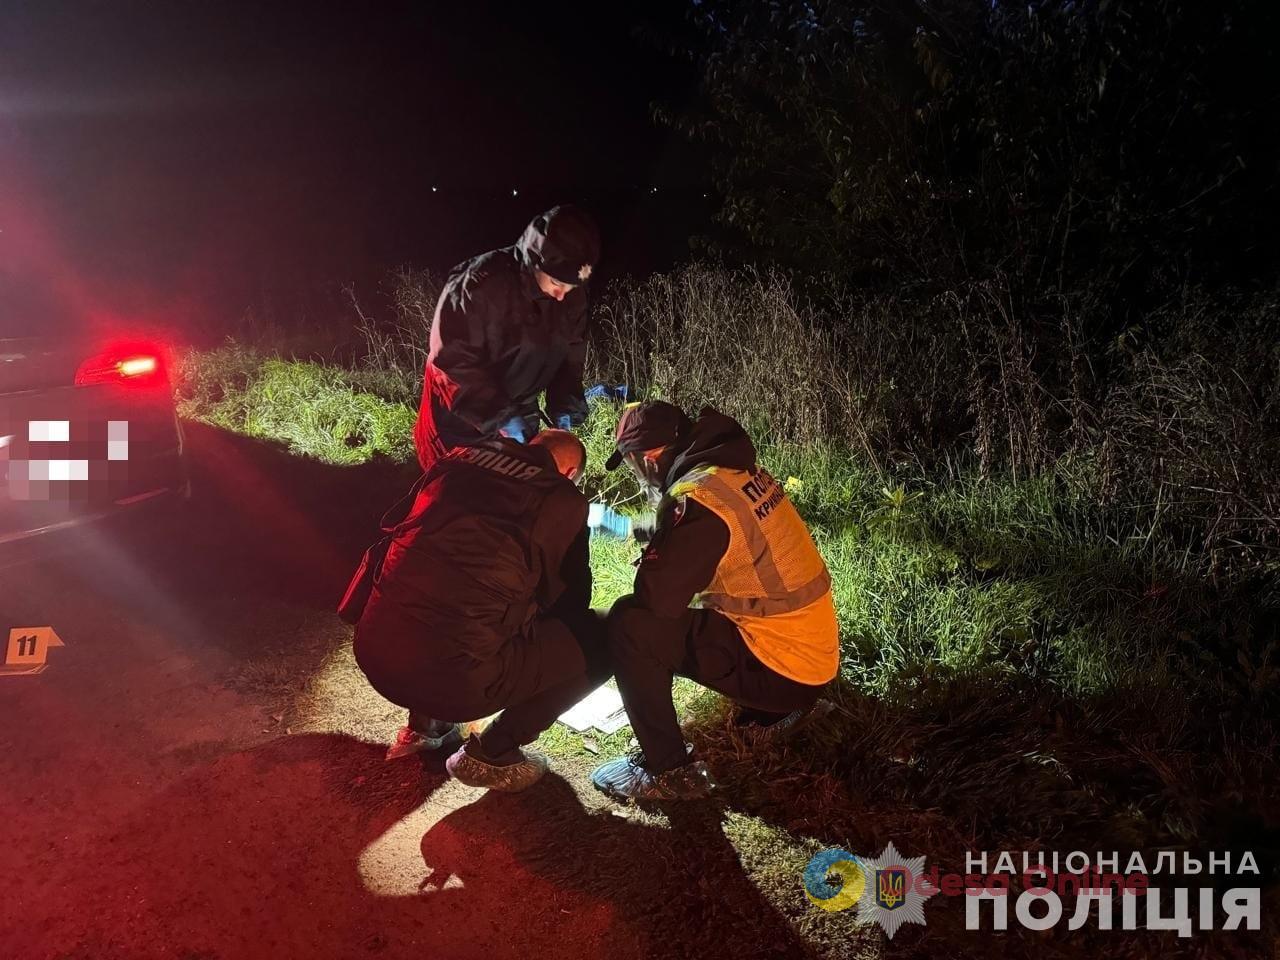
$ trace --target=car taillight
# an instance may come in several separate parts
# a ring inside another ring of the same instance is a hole
[[[74,381],[76,386],[103,384],[144,387],[161,385],[168,382],[161,353],[158,349],[150,346],[125,345],[110,348],[83,361],[77,370]]]

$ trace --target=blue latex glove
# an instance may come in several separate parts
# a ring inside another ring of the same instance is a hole
[[[589,507],[588,526],[593,532],[618,539],[625,540],[631,535],[631,520],[603,503],[591,503]]]
[[[565,430],[570,430],[573,428],[572,419],[569,414],[562,414],[557,417],[555,422],[558,429]]]
[[[584,394],[585,400],[602,399],[625,402],[629,397],[630,392],[628,386],[624,384],[610,384],[598,383],[585,390]]]
[[[500,431],[503,435],[522,444],[526,442],[526,424],[523,417],[518,416],[513,417],[501,426]]]

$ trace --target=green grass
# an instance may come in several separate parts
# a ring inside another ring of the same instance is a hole
[[[379,455],[406,462],[413,457],[412,429],[415,412],[403,403],[389,402],[368,389],[369,375],[311,362],[265,357],[241,345],[233,343],[213,351],[189,353],[180,364],[179,415],[254,437],[275,440],[287,445],[290,451],[328,463],[346,465],[361,463]]]
[[[762,749],[729,722],[727,706],[715,695],[680,680],[675,698],[688,727],[724,783],[738,822],[733,842],[771,896],[794,905],[802,852],[823,844],[870,852],[892,838],[901,849],[958,870],[963,849],[1140,849],[1177,845],[1203,850],[1229,842],[1224,830],[1264,831],[1277,796],[1275,712],[1280,676],[1249,615],[1203,580],[1186,576],[1177,549],[1145,535],[1079,493],[1087,459],[1065,462],[1035,479],[986,480],[953,465],[944,477],[902,468],[887,477],[847,447],[762,442],[760,460],[783,481],[810,526],[832,572],[843,652],[835,722],[796,744]],[[286,444],[295,452],[340,465],[382,456],[411,461],[413,412],[397,380],[382,398],[375,378],[313,363],[268,358],[233,344],[185,359],[182,415]],[[589,452],[588,493],[628,511],[642,506],[627,472],[604,473],[618,409],[599,403],[581,432]],[[594,606],[605,607],[631,588],[636,545],[600,539],[593,542]],[[595,752],[586,751],[582,736],[556,726],[540,742],[553,756],[585,766],[625,749],[630,731],[592,739]],[[801,909],[794,922],[834,955],[852,933],[844,920]]]
[[[1194,652],[1222,630],[1208,586],[1178,575],[1178,556],[1127,531],[1079,494],[1065,463],[1059,471],[1029,480],[986,481],[962,472],[943,482],[915,472],[885,478],[850,450],[833,445],[761,444],[760,459],[780,478],[807,519],[832,572],[844,650],[843,677],[855,691],[901,703],[940,704],[952,699],[957,685],[1024,680],[1069,698],[1140,697],[1176,688],[1190,697],[1243,690],[1270,696],[1280,691],[1280,674],[1268,669],[1268,651],[1254,649],[1243,630],[1223,663],[1210,663]],[[353,464],[378,456],[411,462],[413,412],[398,381],[389,390],[399,401],[377,395],[377,376],[312,362],[281,360],[233,342],[217,350],[190,353],[181,365],[180,414],[255,437],[277,440],[296,453],[334,464]],[[618,410],[613,404],[595,404],[581,434],[590,454],[586,492],[628,511],[643,507],[627,471],[604,472]],[[631,587],[635,546],[600,539],[593,544],[594,604],[604,608]]]

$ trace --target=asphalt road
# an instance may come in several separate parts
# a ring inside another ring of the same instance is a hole
[[[349,629],[332,614],[333,603],[382,511],[413,478],[399,467],[328,468],[286,456],[277,449],[203,428],[190,430],[196,497],[184,515],[132,522],[127,530],[94,529],[41,547],[41,556],[0,565],[0,627],[51,625],[67,645],[51,651],[48,669],[37,676],[0,678],[0,957],[203,960],[272,957],[347,958],[358,956],[456,958],[806,955],[795,935],[751,886],[717,823],[688,823],[678,831],[618,815],[568,770],[520,796],[487,795],[446,779],[440,758],[384,762],[383,753],[401,714],[362,685],[349,655]],[[715,878],[684,890],[698,871]]]

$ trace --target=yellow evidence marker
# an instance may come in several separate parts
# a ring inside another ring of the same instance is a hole
[[[64,643],[50,626],[13,628],[10,631],[3,664],[0,664],[0,676],[13,676],[38,674],[46,669],[48,652],[51,647],[64,647]]]

